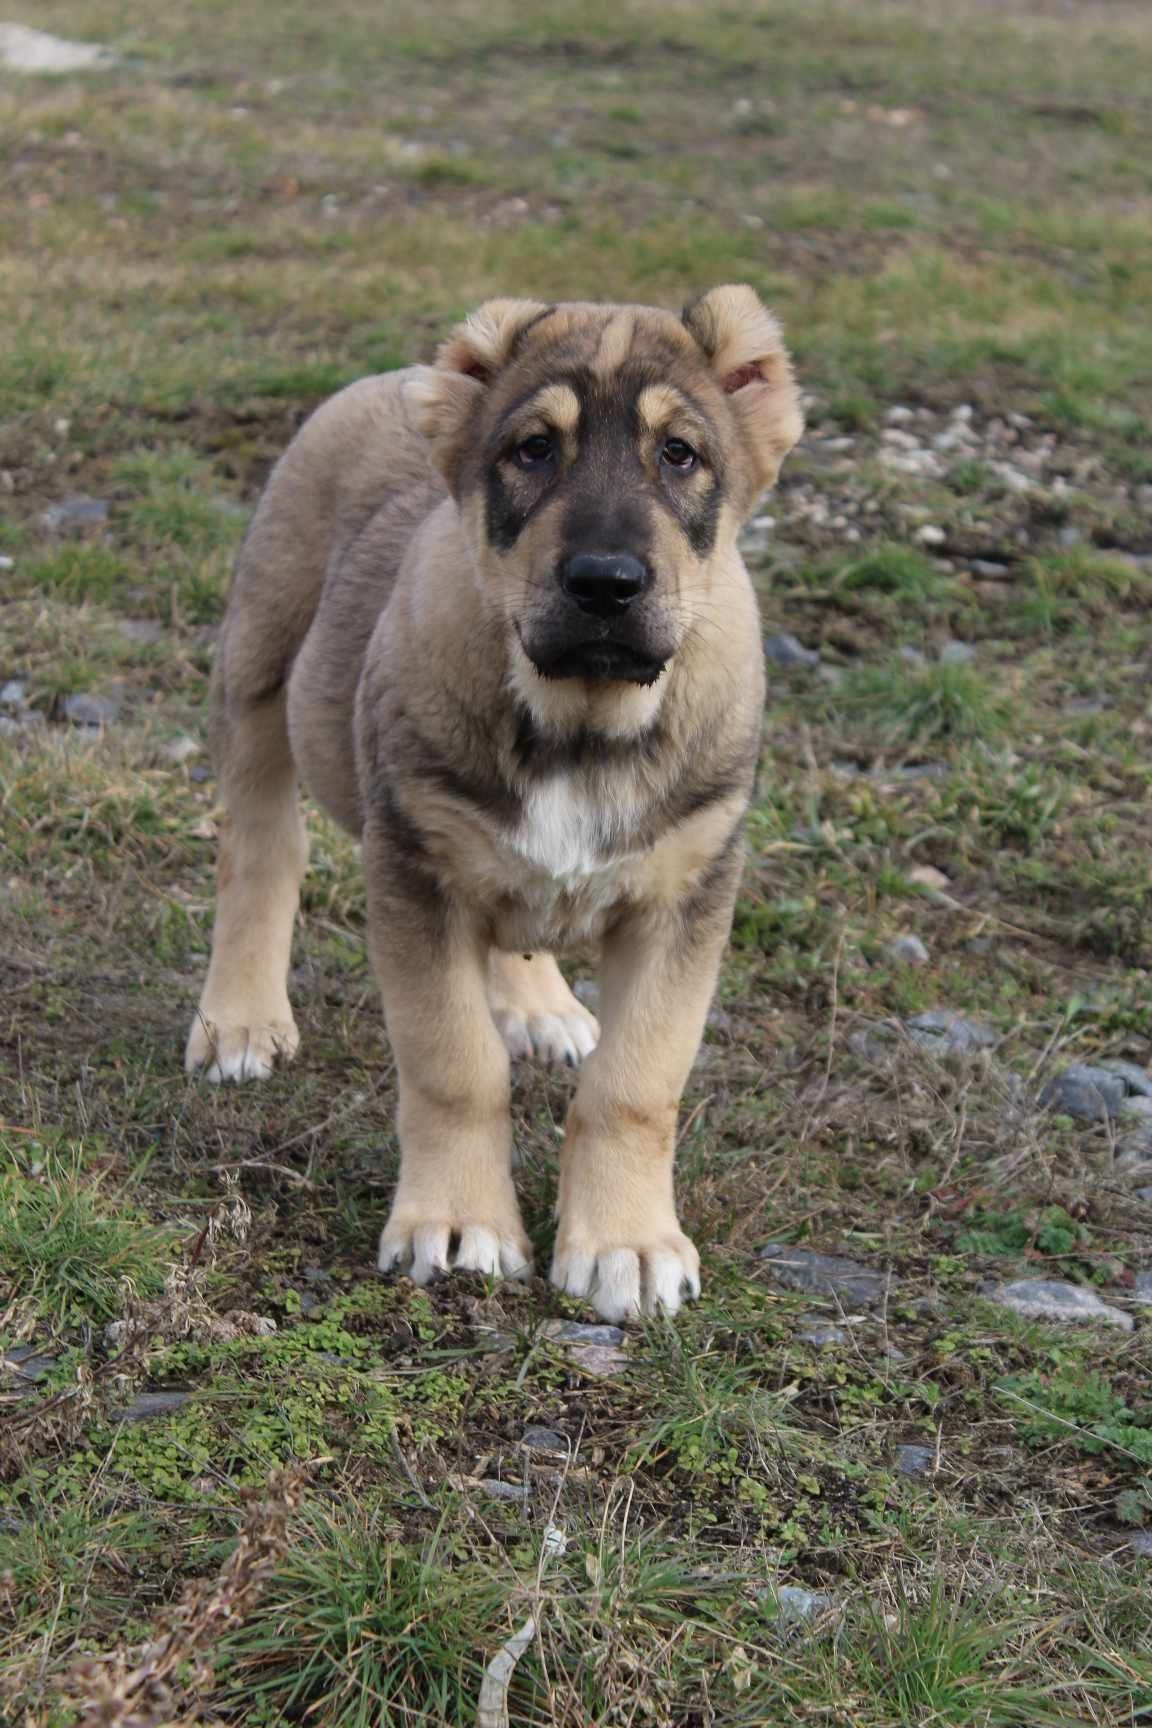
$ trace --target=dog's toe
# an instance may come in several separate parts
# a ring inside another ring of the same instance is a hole
[[[686,1298],[700,1295],[698,1252],[688,1238],[681,1235],[642,1248],[606,1247],[598,1251],[587,1246],[557,1246],[551,1271],[551,1281],[565,1293],[588,1301],[603,1318],[612,1321],[661,1314],[674,1315]]]
[[[189,1074],[202,1071],[210,1083],[241,1082],[268,1078],[276,1066],[291,1059],[299,1046],[299,1035],[294,1022],[278,1020],[248,1025],[217,1023],[199,1014],[192,1026],[185,1053],[185,1068]]]
[[[419,1225],[403,1224],[386,1227],[380,1241],[378,1265],[382,1272],[400,1271],[407,1274],[417,1285],[424,1285],[451,1271],[476,1271],[491,1277],[522,1277],[530,1270],[531,1261],[527,1246],[513,1235],[476,1222],[437,1221]]]

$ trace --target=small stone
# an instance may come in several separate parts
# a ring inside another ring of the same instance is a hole
[[[825,1348],[846,1343],[850,1335],[844,1328],[836,1325],[822,1323],[818,1316],[807,1315],[799,1317],[805,1324],[797,1333],[797,1339],[816,1348]]]
[[[927,657],[923,651],[911,645],[901,645],[897,651],[898,658],[905,664],[914,668],[923,667],[927,662]]]
[[[61,717],[77,728],[100,729],[115,722],[119,714],[119,704],[113,699],[89,693],[81,692],[65,697],[60,706]]]
[[[929,951],[919,936],[912,933],[902,933],[892,938],[885,946],[884,955],[893,962],[917,967],[927,965],[930,959]]]
[[[622,1347],[625,1335],[619,1327],[606,1324],[591,1324],[553,1320],[546,1322],[542,1330],[543,1336],[564,1346],[567,1354],[574,1364],[593,1377],[609,1377],[619,1372],[628,1359]]]
[[[1152,1098],[1141,1096],[1130,1096],[1125,1097],[1121,1107],[1121,1113],[1125,1119],[1152,1119]]]
[[[766,638],[763,645],[765,658],[773,665],[780,668],[812,667],[820,664],[820,657],[818,653],[803,646],[796,637],[788,633],[779,633]]]
[[[167,743],[164,747],[163,753],[167,759],[178,765],[185,763],[201,753],[203,747],[198,740],[188,734],[182,734]]]
[[[786,1287],[821,1295],[838,1297],[854,1305],[871,1306],[882,1300],[889,1286],[889,1277],[843,1256],[825,1254],[779,1242],[769,1242],[758,1249],[758,1257],[766,1262],[769,1275]]]
[[[1132,1317],[1123,1311],[1105,1304],[1095,1293],[1086,1287],[1056,1280],[1026,1279],[987,1288],[984,1293],[991,1301],[1008,1308],[1023,1318],[1071,1324],[1102,1323],[1130,1331],[1134,1325]]]
[[[109,515],[108,506],[104,501],[88,497],[78,496],[51,505],[42,514],[40,519],[41,525],[46,532],[55,535],[81,535],[92,533],[105,526]]]
[[[1007,564],[997,561],[976,559],[971,561],[970,568],[973,574],[989,580],[996,580],[1006,578],[1010,573],[1010,568]]]
[[[4,1363],[16,1376],[30,1382],[36,1382],[44,1378],[56,1364],[58,1359],[50,1354],[38,1352],[32,1347],[23,1346],[14,1348],[6,1352],[3,1359]]]
[[[497,1479],[487,1478],[479,1480],[477,1486],[491,1497],[505,1501],[523,1503],[531,1498],[532,1490],[530,1485],[505,1482]]]
[[[17,23],[0,23],[0,64],[12,70],[34,75],[67,73],[107,69],[117,63],[115,54],[102,46],[69,40]]]
[[[1144,1558],[1152,1558],[1152,1531],[1140,1531],[1131,1536],[1128,1544],[1132,1552]]]
[[[950,878],[937,868],[930,865],[919,865],[907,872],[907,880],[913,885],[936,891],[947,890],[951,885]]]
[[[4,555],[0,555],[0,572],[4,572],[11,571],[15,566],[15,562],[11,557]]]
[[[1106,1120],[1119,1114],[1126,1096],[1125,1083],[1121,1077],[1102,1067],[1074,1063],[1046,1084],[1039,1095],[1039,1106],[1082,1120],[1093,1121]]]
[[[120,634],[125,640],[142,645],[151,645],[161,640],[165,634],[164,627],[156,620],[124,618],[117,620],[117,628]]]
[[[1101,1062],[1099,1066],[1123,1079],[1129,1092],[1144,1098],[1152,1099],[1152,1078],[1146,1070],[1137,1064],[1121,1060],[1111,1059]],[[0,703],[4,694],[0,691]]]
[[[775,1631],[782,1640],[796,1635],[807,1625],[829,1613],[835,1604],[830,1593],[809,1590],[799,1586],[781,1585],[766,1594],[762,1599],[776,1606]]]
[[[1152,1270],[1147,1270],[1137,1274],[1131,1296],[1133,1301],[1142,1306],[1152,1306]]]
[[[885,418],[886,422],[891,425],[901,425],[909,422],[915,418],[915,411],[912,407],[905,405],[895,405],[886,411]]]
[[[920,1048],[937,1054],[950,1053],[964,1053],[993,1046],[997,1041],[997,1033],[985,1024],[971,1020],[951,1010],[934,1010],[917,1014],[905,1022],[905,1029],[910,1039]]]
[[[1152,1185],[1148,1185],[1134,1189],[1134,1197],[1145,1204],[1152,1205]]]
[[[111,1421],[118,1423],[124,1423],[155,1419],[178,1410],[189,1401],[191,1394],[181,1391],[140,1392],[127,1406],[111,1412]]]
[[[977,657],[976,649],[972,645],[959,640],[954,639],[944,643],[939,652],[939,660],[941,664],[948,665],[971,664]]]
[[[914,537],[920,544],[933,547],[942,545],[946,542],[947,536],[945,530],[938,525],[926,524],[916,530]]]
[[[0,689],[0,706],[15,709],[22,708],[26,703],[26,686],[24,682],[16,679],[6,681]]]
[[[896,1447],[896,1468],[898,1473],[905,1476],[915,1476],[934,1473],[936,1461],[935,1449],[924,1445],[914,1444],[903,1444]]]
[[[559,1454],[567,1455],[571,1449],[570,1444],[566,1437],[557,1430],[541,1425],[530,1425],[524,1431],[520,1443],[524,1449],[531,1452]]]

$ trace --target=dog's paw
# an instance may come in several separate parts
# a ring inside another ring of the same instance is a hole
[[[531,1268],[531,1248],[518,1221],[487,1222],[415,1217],[406,1211],[390,1218],[381,1236],[377,1263],[382,1272],[401,1271],[421,1286],[450,1271],[476,1271],[492,1277],[525,1277]]]
[[[596,1046],[599,1038],[599,1022],[573,997],[571,1013],[523,1013],[514,1008],[493,1009],[493,1018],[511,1057],[515,1059],[534,1058],[543,1062],[577,1068]]]
[[[496,952],[491,958],[488,1003],[495,1023],[512,1059],[535,1058],[544,1062],[578,1067],[596,1046],[601,1032],[595,1016],[575,997],[551,955],[520,956]]]
[[[185,1070],[191,1074],[202,1070],[210,1083],[267,1079],[277,1065],[291,1060],[299,1046],[299,1034],[293,1019],[280,1019],[247,1025],[216,1022],[203,1013],[198,1013],[190,1031],[185,1054]]]
[[[551,1269],[551,1282],[567,1294],[588,1301],[604,1319],[613,1321],[662,1313],[674,1316],[684,1299],[700,1295],[699,1257],[693,1242],[674,1226],[661,1233],[630,1244],[593,1241],[589,1235],[560,1227]]]

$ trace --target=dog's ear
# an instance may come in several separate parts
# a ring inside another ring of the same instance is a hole
[[[685,309],[682,320],[703,351],[722,390],[728,395],[753,463],[759,490],[774,483],[782,461],[804,431],[798,392],[779,323],[750,286],[730,285],[713,289]]]
[[[455,485],[466,427],[482,396],[508,360],[519,335],[547,309],[543,304],[529,300],[497,299],[483,305],[454,330],[439,350],[434,368],[424,368],[404,389],[417,425],[430,444],[434,461],[451,487]]]

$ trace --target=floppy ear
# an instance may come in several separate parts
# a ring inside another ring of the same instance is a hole
[[[529,300],[497,299],[484,304],[452,332],[439,351],[434,368],[424,368],[404,388],[417,425],[431,445],[433,458],[451,487],[455,482],[467,424],[486,391],[508,359],[517,337],[547,308],[543,304]]]
[[[783,459],[804,431],[798,393],[779,323],[752,288],[741,284],[714,288],[684,310],[683,321],[707,357],[720,388],[728,395],[754,466],[758,490],[773,484]]]

